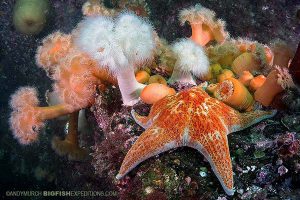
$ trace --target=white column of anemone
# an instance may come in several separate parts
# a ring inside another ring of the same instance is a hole
[[[153,35],[153,30],[150,24],[145,21],[141,18],[131,13],[123,13],[117,18],[115,26],[115,31],[116,39],[118,43],[122,49],[124,54],[128,60],[129,65],[125,68],[117,72],[117,77],[119,85],[122,91],[123,103],[127,105],[131,105],[135,104],[138,100],[140,92],[145,86],[145,85],[137,82],[135,77],[134,70],[140,64],[152,58],[154,47],[155,49],[155,43]]]
[[[193,75],[199,77],[204,75],[208,73],[209,67],[209,62],[204,50],[201,46],[196,44],[196,43],[189,39],[181,39],[181,40],[173,44],[172,49],[177,59],[173,72],[169,80],[167,81],[170,83],[178,82],[191,84],[196,85]]]

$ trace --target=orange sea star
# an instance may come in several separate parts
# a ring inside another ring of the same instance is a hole
[[[137,123],[146,129],[130,149],[123,162],[117,178],[120,179],[140,163],[150,157],[177,147],[186,146],[194,148],[201,152],[209,162],[214,172],[221,183],[225,191],[229,195],[233,195],[233,174],[227,136],[230,133],[238,131],[248,127],[264,119],[271,117],[275,115],[275,111],[257,111],[244,113],[240,113],[216,99],[212,98],[198,86],[182,91],[174,95],[165,97],[152,106],[149,116],[141,116],[133,111],[132,114]]]

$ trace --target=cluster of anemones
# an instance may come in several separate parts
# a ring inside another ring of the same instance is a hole
[[[32,87],[21,87],[16,93],[12,95],[10,104],[13,111],[10,118],[10,124],[14,135],[21,144],[29,144],[37,140],[39,131],[43,128],[45,120],[56,118],[63,115],[70,115],[68,133],[65,139],[61,140],[55,137],[52,143],[55,150],[62,155],[66,155],[71,159],[77,160],[82,158],[82,150],[78,147],[77,134],[78,112],[82,109],[94,104],[94,95],[97,88],[103,88],[103,85],[109,83],[116,84],[114,78],[109,74],[107,70],[100,68],[97,63],[86,54],[77,49],[74,43],[72,34],[63,34],[59,32],[55,32],[44,39],[42,45],[38,49],[36,57],[38,65],[46,71],[48,76],[54,81],[53,90],[48,97],[50,105],[47,107],[39,107],[39,103],[36,89]]]

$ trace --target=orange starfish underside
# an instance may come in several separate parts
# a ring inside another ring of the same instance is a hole
[[[123,162],[117,178],[121,178],[143,161],[153,156],[168,150],[182,146],[192,147],[202,153],[209,162],[213,170],[227,194],[231,195],[234,193],[233,186],[233,173],[228,143],[227,134],[246,128],[264,119],[274,116],[275,111],[257,111],[245,113],[240,113],[218,100],[210,97],[199,85],[188,90],[182,91],[174,95],[163,98],[152,106],[149,116],[140,116],[133,111],[132,114],[137,123],[146,129],[130,149]]]

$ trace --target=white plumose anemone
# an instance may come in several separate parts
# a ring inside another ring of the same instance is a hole
[[[134,69],[139,65],[149,60],[153,57],[153,52],[155,47],[155,43],[153,33],[153,29],[151,25],[142,19],[135,15],[130,13],[122,13],[114,22],[111,18],[99,16],[86,18],[80,25],[75,41],[76,45],[82,50],[98,61],[101,67],[102,66],[108,67],[110,71],[116,75],[124,104],[130,106],[135,104],[138,100],[140,91],[145,87],[145,85],[138,83],[135,78]]]
[[[181,40],[173,44],[172,49],[177,59],[174,68],[172,75],[168,81],[169,83],[180,82],[196,85],[193,75],[198,77],[207,74],[209,70],[209,61],[207,57],[203,48],[199,45],[198,45],[190,39],[181,39]]]
[[[100,16],[95,16],[91,17],[88,17],[79,24],[79,29],[75,37],[75,44],[83,51],[89,54],[91,57],[99,62],[101,66],[107,66],[113,72],[117,71],[121,67],[128,65],[128,61],[122,51],[122,50],[115,40],[114,29],[114,23],[112,18]]]
[[[151,58],[155,45],[153,30],[152,26],[144,20],[133,14],[129,13],[123,13],[117,18],[115,28],[116,38],[128,60],[131,65],[136,65],[144,62]]]

